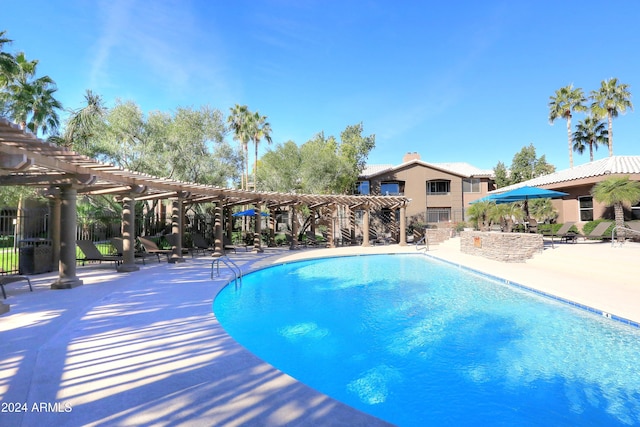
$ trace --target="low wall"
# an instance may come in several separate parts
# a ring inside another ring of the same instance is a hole
[[[504,262],[522,262],[533,257],[537,253],[543,251],[543,238],[541,234],[529,233],[510,233],[494,232],[462,231],[460,235],[461,252]]]

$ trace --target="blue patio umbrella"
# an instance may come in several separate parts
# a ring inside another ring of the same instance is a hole
[[[568,193],[561,192],[553,190],[549,190],[537,187],[524,186],[519,188],[502,193],[493,195],[490,201],[492,201],[498,204],[515,202],[520,201],[526,201],[531,199],[546,198],[559,198],[568,195]]]
[[[255,216],[256,212],[256,210],[254,209],[248,209],[248,210],[237,212],[231,215],[235,217],[246,216]],[[264,212],[260,212],[261,216],[268,216],[268,214]]]
[[[537,187],[524,186],[519,188],[502,193],[494,195],[491,201],[495,202],[497,204],[511,203],[513,202],[524,201],[524,205],[523,207],[526,217],[529,217],[528,200],[532,199],[549,198],[559,198],[568,195],[568,193],[561,192],[553,190],[549,190]]]
[[[528,186],[524,186],[519,188],[501,193],[489,194],[479,199],[469,202],[472,204],[482,202],[494,202],[497,204],[510,203],[520,201],[526,201],[530,199],[545,198],[559,198],[568,195],[567,193],[535,187]]]

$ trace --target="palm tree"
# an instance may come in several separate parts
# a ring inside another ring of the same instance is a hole
[[[592,111],[594,111],[596,115],[601,116],[607,115],[608,121],[608,134],[609,156],[613,156],[613,139],[612,120],[620,113],[624,114],[627,108],[632,110],[633,106],[630,100],[631,96],[628,84],[619,84],[617,78],[613,78],[601,82],[601,88],[597,91],[592,91],[590,97],[594,101],[591,106]]]
[[[71,115],[66,124],[64,134],[62,140],[62,144],[69,148],[73,147],[77,151],[90,155],[89,144],[89,140],[95,136],[97,127],[102,123],[107,114],[107,110],[100,95],[94,94],[91,90],[87,90],[85,96],[86,106],[71,112]]]
[[[595,116],[588,116],[583,121],[579,121],[576,126],[576,130],[573,135],[574,142],[573,149],[580,154],[582,155],[587,146],[589,147],[590,161],[593,162],[594,158],[593,154],[595,149],[600,145],[608,144],[608,132],[605,128],[605,124]]]
[[[9,53],[3,51],[5,44],[12,42],[12,40],[5,38],[6,31],[0,31],[0,90],[6,87],[14,78],[17,71],[17,65],[15,56]]]
[[[634,205],[640,201],[640,182],[631,180],[629,176],[619,177],[614,176],[606,179],[600,182],[593,187],[591,193],[595,200],[608,206],[613,206],[616,226],[618,233],[618,241],[624,240],[624,205]]]
[[[584,104],[586,99],[581,88],[574,88],[571,84],[556,90],[555,95],[550,97],[549,108],[549,120],[552,125],[556,118],[563,118],[567,120],[568,147],[569,155],[570,167],[573,167],[573,150],[571,126],[572,111],[586,111]]]
[[[259,111],[252,115],[252,116],[251,124],[252,134],[252,139],[254,143],[255,152],[254,163],[254,190],[258,189],[257,188],[257,179],[258,157],[258,146],[263,137],[270,145],[272,141],[271,134],[271,130],[270,123],[266,122],[267,116],[260,116]]]
[[[237,104],[234,107],[230,108],[231,113],[227,120],[231,129],[234,133],[233,139],[239,141],[243,152],[244,158],[242,176],[241,189],[245,189],[245,183],[248,188],[248,142],[252,136],[250,130],[250,118],[251,114],[246,105],[241,106]]]
[[[35,79],[37,60],[28,61],[24,53],[18,53],[16,57],[16,65],[14,77],[6,86],[5,101],[5,107],[8,111],[8,115],[19,124],[22,129],[28,129],[37,135],[38,129],[45,133],[55,133],[59,124],[58,112],[62,107],[61,103],[55,99],[53,95],[57,90],[55,83],[48,75]]]
[[[54,82],[46,76],[36,80],[31,84],[28,92],[31,96],[31,120],[27,126],[36,136],[39,130],[44,134],[51,134],[56,132],[60,123],[59,117],[57,112],[62,109],[62,104],[53,96],[57,89]]]
[[[486,231],[488,221],[492,215],[492,211],[494,208],[495,204],[491,202],[478,202],[473,204],[469,207],[465,213],[465,216],[475,229],[482,231]]]

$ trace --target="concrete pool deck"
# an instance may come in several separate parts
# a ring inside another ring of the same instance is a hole
[[[212,313],[212,299],[229,279],[229,275],[210,279],[212,258],[199,256],[180,264],[150,263],[133,273],[115,273],[113,267],[105,264],[77,269],[85,285],[71,290],[50,290],[55,275],[33,276],[34,293],[25,284],[15,283],[6,287],[12,311],[0,316],[0,423],[3,427],[24,426],[201,426],[206,425],[307,426],[382,426],[388,424],[336,401],[298,382],[254,356],[226,334]],[[508,264],[460,253],[458,238],[430,248],[429,255],[549,293],[638,322],[640,317],[640,244],[628,243],[615,248],[609,243],[582,242],[550,246],[525,263]],[[415,247],[386,246],[290,250],[267,248],[263,254],[239,251],[230,257],[246,272],[274,264],[316,257],[382,253],[416,252]]]

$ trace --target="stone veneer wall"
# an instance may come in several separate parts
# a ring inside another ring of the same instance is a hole
[[[529,233],[510,233],[494,232],[462,231],[460,235],[461,252],[504,262],[523,262],[527,259],[531,258],[537,253],[543,251],[543,238],[541,234]]]

